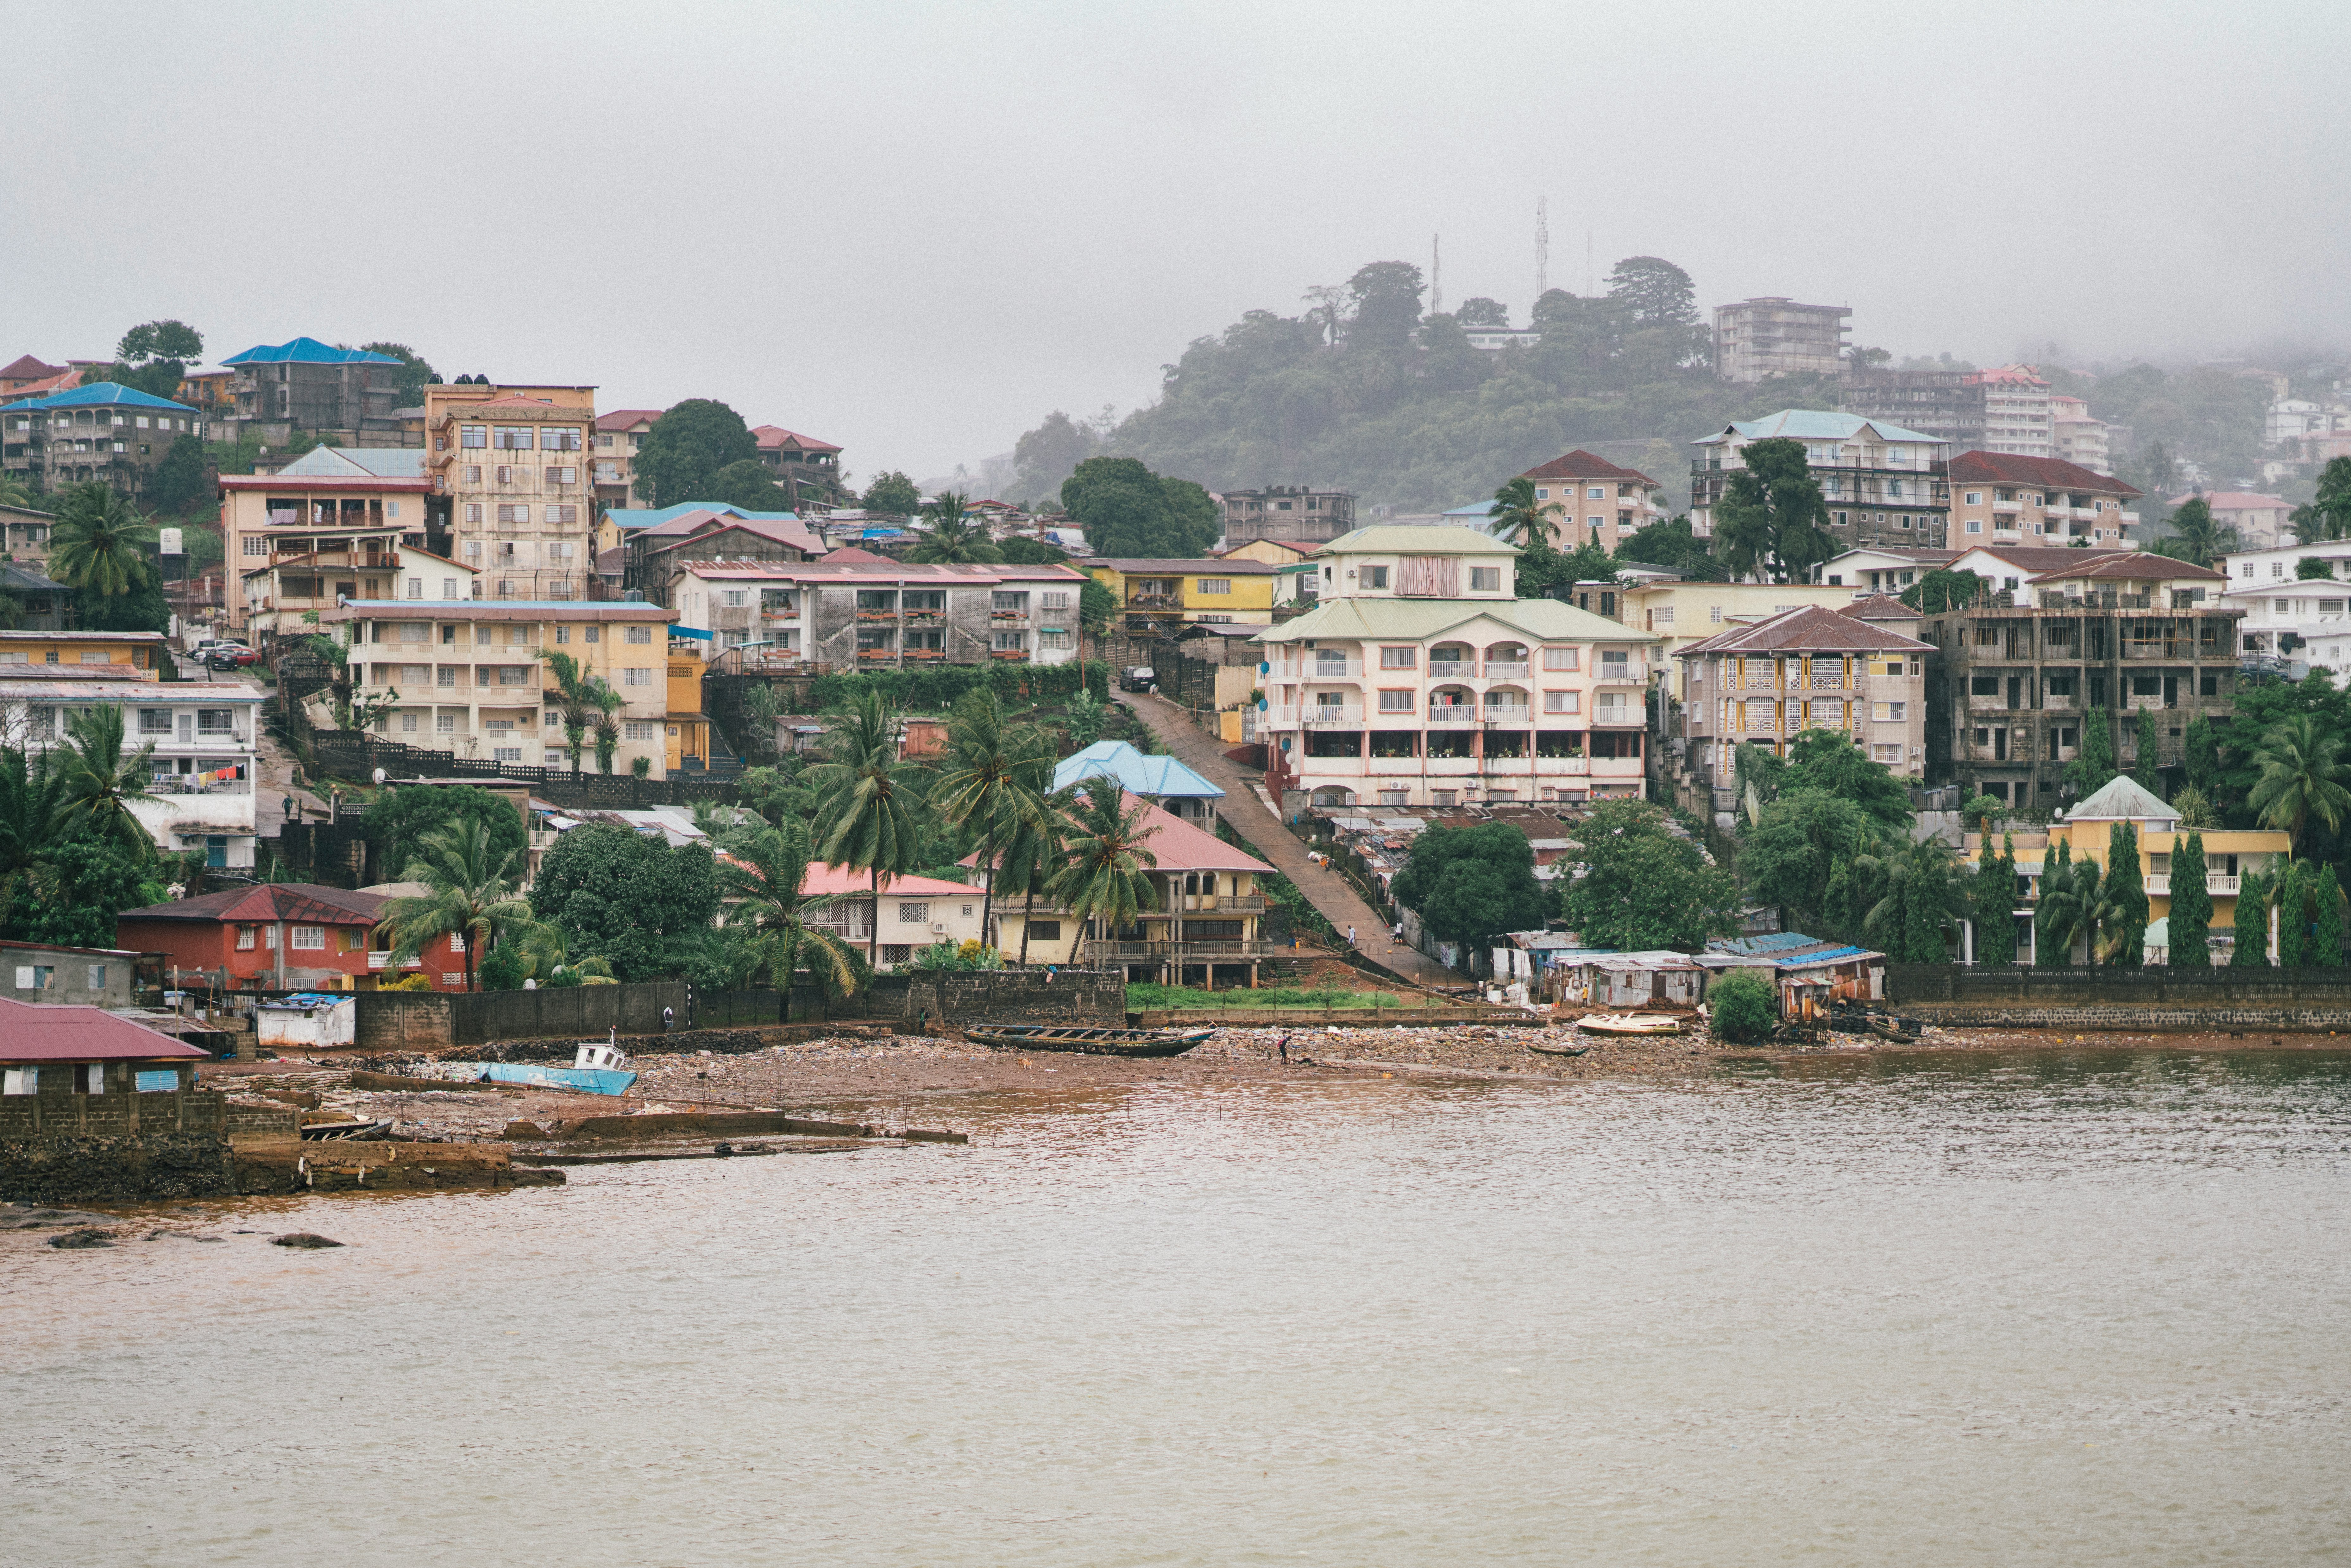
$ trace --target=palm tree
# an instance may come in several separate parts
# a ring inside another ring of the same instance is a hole
[[[60,829],[86,824],[100,835],[144,855],[152,844],[129,803],[152,799],[146,786],[152,775],[152,744],[143,747],[125,760],[122,708],[110,705],[76,713],[68,721],[69,744],[45,759],[45,770],[53,776]]]
[[[2342,782],[2351,772],[2342,758],[2343,739],[2321,728],[2314,716],[2305,712],[2283,717],[2267,730],[2252,759],[2260,775],[2247,800],[2264,826],[2287,831],[2298,849],[2305,825],[2314,818],[2331,832],[2340,826],[2351,803],[2351,790]]]
[[[883,880],[910,873],[916,864],[918,836],[912,809],[919,789],[899,759],[897,712],[877,689],[859,692],[827,739],[828,760],[808,769],[807,779],[819,797],[815,838],[818,859],[870,874],[874,918],[869,938],[868,967],[878,967],[879,895]]]
[[[925,564],[991,563],[1002,560],[1002,550],[993,543],[984,525],[966,517],[967,499],[960,494],[945,492],[923,508],[929,522],[928,532],[911,548],[906,558],[913,562]]]
[[[401,874],[402,880],[425,883],[427,894],[391,899],[380,915],[392,927],[395,942],[391,966],[396,968],[421,951],[425,943],[439,936],[463,937],[466,990],[475,990],[477,959],[506,936],[528,936],[538,929],[528,902],[518,895],[509,879],[519,850],[493,857],[488,826],[478,817],[467,817],[421,837],[419,850]]]
[[[1139,800],[1131,810],[1123,805],[1123,791],[1111,780],[1090,780],[1071,818],[1067,861],[1053,880],[1051,893],[1080,924],[1094,923],[1094,941],[1118,926],[1132,922],[1141,911],[1157,905],[1154,883],[1144,868],[1156,868],[1155,855],[1142,845],[1158,828],[1144,826],[1149,806]]]
[[[70,487],[51,533],[50,570],[60,581],[106,598],[126,593],[148,580],[151,570],[144,549],[155,543],[156,535],[122,496],[102,481],[88,481]]]
[[[617,716],[626,702],[601,676],[590,675],[583,682],[583,694],[588,723],[593,733],[593,743],[601,772],[609,776],[614,772],[614,758],[622,738],[621,725]]]
[[[718,863],[721,897],[734,901],[726,915],[727,925],[750,934],[749,951],[768,967],[772,986],[789,994],[792,977],[805,957],[823,992],[844,995],[855,992],[858,977],[853,950],[831,931],[807,919],[810,913],[832,902],[831,898],[802,894],[809,860],[806,830],[796,819],[780,830],[769,829]]]
[[[1026,967],[1036,894],[1049,890],[1050,880],[1065,862],[1064,841],[1069,824],[1067,812],[1073,800],[1073,790],[1036,799],[1031,808],[1018,816],[1007,832],[989,890],[1022,895],[1023,926],[1019,963]]]
[[[573,774],[578,775],[594,706],[590,695],[590,680],[580,663],[559,649],[543,649],[540,655],[556,681],[565,737],[565,747]]]
[[[1053,758],[1051,744],[1033,726],[1007,727],[1002,707],[993,690],[982,687],[960,703],[950,723],[948,758],[933,800],[944,819],[960,828],[980,830],[979,865],[990,874],[983,895],[981,940],[991,942],[996,852],[1003,834],[1031,810],[1050,780]]]
[[[1883,877],[1886,893],[1865,915],[1864,926],[1873,939],[1885,942],[1888,955],[1899,962],[1940,963],[1949,961],[1944,933],[1955,927],[1958,912],[1970,906],[1970,891],[1955,853],[1941,839],[1932,836],[1893,844],[1876,854],[1856,857],[1856,866]]]
[[[1499,539],[1521,543],[1540,541],[1548,543],[1549,526],[1545,509],[1536,500],[1532,480],[1524,476],[1510,479],[1494,495],[1496,505],[1489,526],[1490,532]]]
[[[0,881],[30,868],[55,836],[60,804],[56,785],[47,767],[31,765],[23,750],[12,747],[0,750]]]
[[[0,506],[22,509],[44,509],[34,507],[34,495],[18,476],[12,474],[0,474]]]
[[[2057,862],[2043,871],[2035,914],[2037,966],[2046,967],[2069,967],[2074,940],[2095,933],[2100,899],[2101,867],[2095,860],[2071,861],[2069,845],[2061,844]]]
[[[2218,521],[2212,515],[2208,502],[2200,496],[2189,498],[2168,520],[2174,535],[2159,543],[2172,548],[2159,549],[2159,553],[2171,555],[2208,568],[2216,558],[2238,547],[2237,530]]]

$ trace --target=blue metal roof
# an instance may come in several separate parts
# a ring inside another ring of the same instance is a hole
[[[1221,798],[1226,792],[1171,757],[1146,756],[1130,743],[1103,740],[1061,761],[1055,769],[1052,785],[1056,791],[1090,777],[1113,778],[1127,792],[1148,798]]]
[[[1754,420],[1732,422],[1728,430],[1698,440],[1695,445],[1726,442],[1733,433],[1745,439],[1788,438],[1801,440],[1846,440],[1866,424],[1889,442],[1938,444],[1945,439],[1919,433],[1879,420],[1844,413],[1806,410],[1786,410]]]
[[[688,502],[661,508],[611,508],[605,514],[608,519],[624,531],[660,526],[689,512],[705,511],[736,517],[747,521],[799,521],[797,514],[789,511],[756,511],[717,502]]]
[[[305,335],[277,346],[257,346],[218,361],[224,366],[262,363],[354,364],[396,365],[402,362],[390,356],[360,350],[339,349]]]
[[[193,414],[198,412],[192,407],[110,382],[101,382],[38,399],[8,404],[9,412],[94,406],[124,406],[166,410]]]

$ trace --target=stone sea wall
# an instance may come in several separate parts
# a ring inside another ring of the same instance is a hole
[[[29,1141],[0,1141],[0,1200],[48,1205],[99,1201],[131,1201],[225,1196],[238,1190],[228,1142],[212,1134],[153,1133],[142,1134],[47,1137]]]

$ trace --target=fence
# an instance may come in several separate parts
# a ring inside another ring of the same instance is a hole
[[[1887,966],[1886,993],[1888,1003],[1938,1023],[1961,1027],[2197,1031],[2262,1030],[2329,1031],[2351,1030],[2351,971],[2332,968],[2192,970],[2091,968],[2064,969],[1990,968],[1896,964]]]
[[[319,774],[367,781],[380,767],[390,776],[504,779],[529,783],[535,794],[555,805],[575,809],[631,809],[660,804],[686,805],[698,801],[730,804],[739,800],[737,779],[712,776],[673,776],[665,779],[640,779],[631,775],[575,774],[567,768],[461,758],[453,753],[419,748],[356,730],[319,730],[309,737]]]
[[[357,1046],[378,1051],[434,1050],[507,1040],[558,1036],[597,1037],[617,1028],[622,1034],[655,1034],[692,1026],[689,988],[683,980],[639,984],[473,993],[363,992],[357,995]]]

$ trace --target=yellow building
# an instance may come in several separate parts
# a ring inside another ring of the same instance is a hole
[[[2034,962],[2032,915],[2039,899],[2041,879],[2064,844],[2073,861],[2091,860],[2106,868],[2112,827],[2118,821],[2130,821],[2137,834],[2140,872],[2148,898],[2150,925],[2168,919],[2172,857],[2189,834],[2180,829],[2178,812],[2126,776],[2117,778],[2067,811],[2043,833],[2005,834],[2014,845],[2019,883],[2017,962]],[[2270,872],[2291,858],[2291,837],[2279,831],[2200,830],[2212,912],[2210,925],[2213,936],[2232,936],[2242,875],[2249,872]],[[1980,865],[1985,852],[1984,835],[1968,834],[1964,857]],[[2083,942],[2076,942],[2076,961],[2086,961]],[[1996,852],[2003,835],[1992,834],[1989,841]]]
[[[1283,541],[1259,538],[1221,551],[1215,559],[1221,560],[1249,559],[1278,567],[1295,566],[1304,562],[1317,546],[1313,543]]]
[[[95,632],[0,631],[0,664],[69,665],[118,664],[134,667],[148,680],[158,679],[158,657],[167,643],[162,633],[138,632]]]
[[[1153,620],[1223,623],[1270,624],[1282,568],[1262,560],[1228,557],[1213,559],[1095,559],[1073,561],[1108,586],[1131,626]]]
[[[672,773],[705,769],[710,757],[710,726],[703,706],[703,680],[708,665],[698,654],[690,653],[670,657],[667,662],[667,685],[668,696],[666,768]]]
[[[1719,634],[1740,624],[1750,624],[1792,609],[1812,606],[1841,610],[1865,596],[1847,587],[1681,580],[1647,581],[1618,590],[1613,610],[1604,610],[1597,595],[1585,604],[1580,584],[1578,604],[1661,639],[1656,665],[1664,673],[1666,693],[1677,702],[1682,698],[1683,668],[1676,654],[1680,648]],[[1916,636],[1916,626],[1897,629]]]

